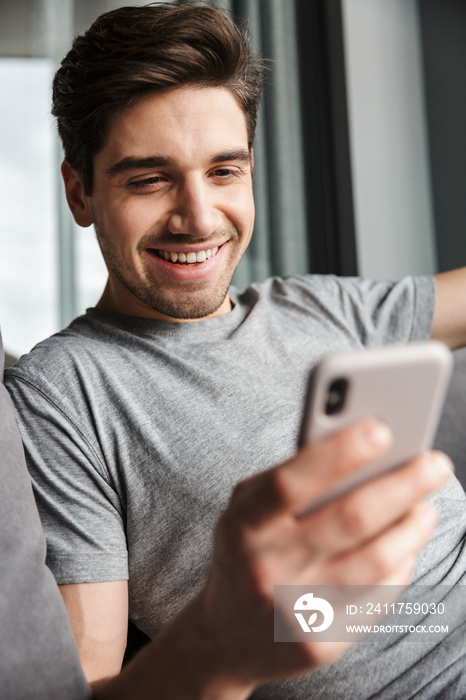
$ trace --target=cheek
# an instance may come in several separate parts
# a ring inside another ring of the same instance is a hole
[[[107,220],[106,229],[117,246],[121,248],[133,248],[144,235],[153,230],[159,222],[159,217],[153,203],[152,206],[148,198],[141,198],[141,202],[133,198],[122,203],[110,213]]]
[[[252,193],[243,191],[229,198],[226,211],[225,212],[228,217],[242,233],[244,235],[251,235],[254,221],[255,209]]]

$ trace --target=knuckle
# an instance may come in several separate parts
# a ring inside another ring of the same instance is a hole
[[[361,501],[357,493],[355,493],[344,499],[340,504],[338,514],[340,526],[345,535],[353,540],[360,540],[365,538],[371,530],[373,525],[373,513],[365,507]]]
[[[290,477],[287,471],[280,469],[273,469],[270,474],[268,484],[269,495],[271,498],[277,505],[286,503],[290,496]]]
[[[366,562],[367,574],[371,581],[378,581],[386,577],[392,572],[394,565],[391,554],[388,548],[379,543],[377,546],[374,546],[368,555]]]
[[[357,428],[353,427],[343,431],[336,436],[335,447],[337,451],[341,456],[341,462],[342,464],[364,456],[363,443],[361,439],[360,432]]]
[[[252,596],[263,601],[269,601],[269,603],[273,605],[274,582],[274,577],[270,568],[269,563],[264,557],[256,557],[250,562],[249,571],[249,579]]]
[[[247,490],[247,482],[238,482],[234,487],[231,494],[230,503],[235,506],[239,501],[242,501],[245,494]]]
[[[236,515],[245,522],[253,523],[260,520],[262,515],[272,512],[288,503],[292,495],[293,480],[288,469],[275,468],[249,478],[237,484],[233,490],[229,506]]]
[[[227,509],[220,517],[216,525],[214,533],[214,545],[217,556],[224,553],[225,551],[238,552],[242,550],[244,545],[244,532],[233,515],[231,509]]]
[[[252,521],[256,518],[258,510],[257,505],[257,483],[253,483],[253,479],[248,479],[238,483],[233,489],[227,509],[224,512],[227,516],[228,521],[233,525],[234,524],[238,527]]]
[[[342,456],[343,463],[346,465],[360,462],[363,463],[373,459],[382,454],[387,450],[391,442],[391,435],[389,429],[384,424],[372,420],[361,422],[346,429],[337,435],[337,439],[335,444],[337,449]]]

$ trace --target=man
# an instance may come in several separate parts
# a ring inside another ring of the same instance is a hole
[[[92,694],[81,669],[68,618],[56,585],[45,563],[45,543],[26,468],[19,432],[15,423],[13,407],[5,389],[0,382],[0,474],[2,487],[0,491],[0,547],[2,554],[2,566],[0,570],[0,688],[1,700],[38,700],[44,698],[60,700],[89,700]],[[187,688],[180,687],[173,664],[184,660],[172,652],[170,656],[171,664],[164,664],[164,673],[160,673],[160,660],[167,657],[167,643],[162,639],[157,639],[126,667],[123,673],[115,679],[94,684],[94,700],[141,700],[154,697],[154,685],[162,697],[190,696],[197,689],[190,675]],[[3,373],[3,356],[0,336],[0,378]]]
[[[151,690],[160,697],[271,698],[407,696],[441,680],[443,688],[459,677],[458,698],[465,688],[460,660],[451,661],[451,638],[420,653],[402,641],[389,648],[359,645],[332,667],[308,673],[300,681],[261,685],[265,681],[294,676],[340,658],[345,645],[316,643],[290,645],[273,643],[273,587],[275,583],[354,584],[409,582],[417,553],[435,529],[434,508],[422,500],[446,481],[449,469],[441,455],[427,455],[298,521],[295,515],[349,471],[362,467],[386,450],[391,439],[383,425],[370,421],[294,455],[306,375],[317,359],[332,350],[435,336],[454,346],[465,343],[464,311],[455,299],[466,275],[461,271],[438,277],[435,283],[429,278],[408,279],[394,285],[321,277],[274,279],[239,294],[229,287],[233,273],[252,236],[254,213],[252,193],[253,137],[260,90],[260,64],[250,55],[245,38],[222,11],[206,6],[159,6],[121,9],[102,16],[83,37],[77,37],[54,82],[54,111],[66,152],[62,170],[70,209],[79,225],[93,224],[109,271],[108,284],[96,308],[38,347],[7,374],[7,385],[14,401],[48,543],[48,563],[60,584],[88,679],[95,682],[119,672],[125,646],[128,615],[154,641],[136,662],[152,665]],[[441,513],[440,527],[416,567],[415,581],[460,581],[465,570],[462,546],[465,516],[463,491],[452,478],[434,500]],[[448,523],[456,503],[455,531]],[[119,680],[135,677],[134,665]]]

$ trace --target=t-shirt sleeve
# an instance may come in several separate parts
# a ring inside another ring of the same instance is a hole
[[[47,543],[47,563],[59,584],[121,580],[128,579],[128,559],[125,529],[125,505],[105,466],[97,445],[92,445],[67,412],[35,385],[9,370],[5,383],[15,406],[28,467]]]
[[[397,282],[379,282],[348,278],[342,278],[341,282],[344,286],[347,297],[343,304],[344,311],[348,318],[352,320],[365,345],[373,345],[410,342],[429,338],[431,330],[435,305],[435,283],[433,277],[420,276],[418,277],[406,277]]]
[[[316,313],[320,319],[325,319],[335,333],[341,332],[365,346],[381,345],[393,343],[405,343],[429,338],[431,330],[435,305],[435,282],[433,277],[426,276],[406,277],[396,282],[371,280],[353,277],[339,277],[332,275],[309,275],[309,276],[289,278],[286,285],[287,305],[291,307],[298,307],[302,320],[308,314],[312,320]]]

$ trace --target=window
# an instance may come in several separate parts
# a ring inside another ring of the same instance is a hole
[[[3,97],[0,124],[0,209],[2,213],[2,225],[0,231],[0,316],[5,347],[10,353],[18,355],[28,350],[36,342],[57,329],[58,321],[56,264],[57,221],[55,213],[57,208],[56,163],[56,146],[49,109],[50,82],[53,72],[53,63],[46,59],[0,59],[0,89]]]
[[[48,59],[0,58],[0,90],[4,97],[0,119],[0,209],[3,213],[0,234],[0,319],[4,346],[10,354],[18,356],[30,350],[33,345],[59,329],[87,307],[96,303],[104,287],[106,272],[92,228],[83,229],[73,224],[66,208],[59,170],[61,154],[53,118],[50,114],[50,88],[55,68],[54,62]]]

